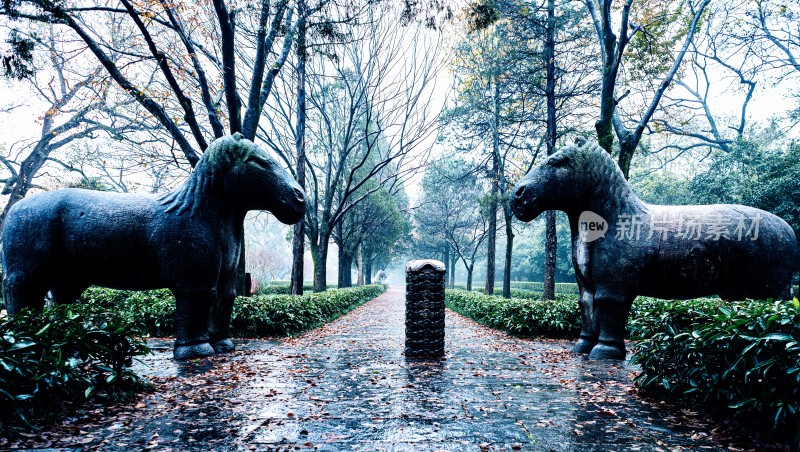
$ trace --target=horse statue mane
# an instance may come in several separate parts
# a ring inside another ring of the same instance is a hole
[[[216,139],[206,150],[186,181],[174,190],[161,196],[159,200],[161,204],[167,207],[167,212],[175,212],[179,215],[188,212],[192,218],[196,212],[206,209],[209,197],[200,195],[214,189],[218,185],[218,181],[222,175],[238,163],[245,161],[252,152],[254,147],[251,142],[242,140],[243,136],[237,132],[232,135]]]
[[[610,209],[617,210],[622,209],[630,211],[640,211],[643,203],[638,196],[634,193],[630,184],[610,154],[596,143],[578,136],[573,145],[568,145],[559,150],[554,157],[562,152],[575,163],[575,169],[583,178],[582,183],[587,187],[591,187],[591,195],[604,197],[606,206]]]

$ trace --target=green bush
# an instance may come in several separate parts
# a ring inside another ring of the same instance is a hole
[[[149,349],[140,337],[140,329],[130,318],[107,311],[100,306],[55,306],[35,315],[26,310],[0,325],[0,406],[0,434],[8,434],[19,428],[35,426],[41,422],[52,419],[64,410],[74,409],[90,399],[118,401],[144,389],[150,385],[131,371],[129,367],[134,356],[149,353]]]
[[[261,337],[294,335],[312,329],[337,318],[385,291],[384,285],[369,285],[340,289],[335,289],[318,293],[306,293],[302,296],[280,295],[260,295],[247,298],[237,298],[232,314],[232,331],[235,336],[246,337]]]
[[[258,289],[256,295],[290,295],[290,286],[289,282],[278,281],[274,281],[271,285],[264,286]],[[313,284],[304,284],[303,289],[304,293],[307,292],[312,292],[314,288]],[[326,288],[329,289],[336,289],[338,286],[329,284]]]
[[[636,342],[632,361],[643,368],[635,383],[647,392],[682,404],[702,407],[741,418],[748,425],[774,433],[778,439],[794,441],[794,447],[800,448],[800,437],[790,438],[800,432],[800,303],[758,301],[727,303],[717,300],[690,300],[653,303],[650,307],[641,306],[628,325]]]
[[[543,291],[543,282],[511,281],[512,297],[517,297],[532,298],[532,296],[524,296],[525,293],[541,294]],[[578,295],[579,291],[577,283],[555,283],[555,293],[565,295]],[[495,282],[495,293],[501,292],[503,283],[500,281]],[[466,285],[463,283],[458,283],[453,285],[455,289],[466,290]],[[483,291],[482,284],[473,284],[473,290],[478,291]]]
[[[80,298],[79,303],[91,306],[99,306],[113,311],[131,321],[135,320],[147,335],[159,337],[164,336],[171,336],[175,334],[175,301],[171,292],[167,289],[144,291],[129,291],[92,287],[85,291]]]
[[[539,292],[539,293],[543,292],[543,282],[542,282],[511,281],[511,289],[518,289]],[[555,283],[555,294],[570,294],[574,295],[579,294],[579,291],[577,283]]]
[[[231,334],[235,337],[252,337],[283,336],[295,334],[315,328],[348,312],[353,308],[373,298],[385,290],[385,285],[371,285],[341,289],[334,289],[319,293],[309,292],[300,297],[288,295],[258,295],[250,297],[237,297],[234,303]],[[173,336],[175,332],[175,301],[168,289],[137,292],[98,288],[91,288],[82,295],[81,304],[101,306],[107,309],[113,309],[126,319],[137,320],[146,334],[154,336]]]
[[[578,304],[574,296],[559,296],[553,301],[541,301],[538,296],[534,299],[530,298],[517,298],[505,299],[497,295],[489,296],[474,292],[459,290],[446,290],[446,301],[447,307],[484,325],[507,332],[514,335],[526,337],[544,336],[558,338],[571,338],[579,335],[581,318]]]

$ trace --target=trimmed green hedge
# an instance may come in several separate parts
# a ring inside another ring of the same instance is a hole
[[[284,285],[283,281],[278,283],[274,282],[270,285],[262,287],[257,291],[256,295],[290,295],[290,285],[287,281]],[[313,284],[304,284],[303,289],[304,293],[307,292],[312,292],[314,288]],[[325,289],[336,289],[338,286],[329,284]]]
[[[315,328],[348,312],[357,306],[377,296],[385,290],[384,285],[369,285],[316,293],[311,292],[299,297],[288,295],[260,295],[249,297],[236,297],[232,315],[232,336],[237,337],[260,337],[293,335]],[[157,336],[173,336],[175,332],[175,302],[170,291],[165,289],[160,290],[137,292],[98,288],[90,288],[81,297],[81,303],[100,306],[113,310],[125,318],[137,320],[146,334]]]
[[[532,292],[540,295],[543,291],[543,282],[511,281],[512,297],[517,297],[515,293],[524,297],[522,294]],[[555,293],[565,295],[578,295],[579,291],[577,283],[555,283]],[[502,291],[503,282],[498,280],[495,284],[495,293]],[[466,290],[466,285],[463,283],[458,283],[453,285],[455,289]],[[483,291],[482,286],[473,284],[473,291]]]
[[[461,290],[447,290],[445,302],[447,307],[484,325],[507,332],[514,335],[528,337],[544,336],[559,338],[574,338],[580,333],[580,312],[574,296],[557,296],[557,300],[544,302],[538,294],[536,299],[528,298],[524,299],[518,298],[505,299],[498,295],[488,296],[480,293]]]
[[[740,418],[744,424],[774,434],[774,439],[790,441],[795,449],[800,449],[800,303],[794,302],[768,302],[756,301],[729,303],[716,300],[658,301],[639,311],[629,324],[632,336],[639,341],[634,345],[632,362],[641,365],[642,371],[635,381],[646,392],[682,404],[718,411]]]
[[[263,295],[246,298],[240,297],[235,301],[232,319],[232,330],[235,337],[281,336],[295,335],[322,325],[339,317],[360,305],[376,297],[386,290],[385,285],[368,285],[341,289],[335,289],[317,293],[307,293],[301,296],[281,295]]]
[[[54,306],[34,315],[27,309],[0,325],[0,435],[11,434],[18,430],[29,429],[79,408],[88,400],[115,401],[123,400],[149,387],[149,383],[130,371],[133,357],[151,352],[141,337],[138,325],[129,318],[108,311],[99,306],[79,306]]]

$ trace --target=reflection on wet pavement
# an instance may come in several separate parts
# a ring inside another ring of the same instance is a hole
[[[307,449],[334,450],[478,450],[726,450],[712,441],[705,425],[680,426],[673,414],[634,395],[631,382],[635,369],[619,363],[590,361],[570,353],[571,341],[525,340],[504,336],[448,311],[446,358],[431,360],[406,359],[403,355],[404,330],[403,287],[390,291],[331,324],[295,339],[239,341],[237,353],[179,364],[171,359],[171,341],[151,341],[156,353],[137,365],[136,370],[156,382],[157,390],[133,406],[112,412],[94,424],[78,426],[92,439],[81,447],[99,447],[105,450],[147,448],[186,450],[242,450]]]

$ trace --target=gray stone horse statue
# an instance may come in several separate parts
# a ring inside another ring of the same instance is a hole
[[[301,220],[305,211],[304,192],[284,168],[252,142],[235,134],[214,141],[205,152],[190,177],[177,189],[159,198],[143,195],[102,192],[77,189],[65,189],[34,195],[22,200],[10,209],[2,233],[3,290],[9,314],[13,315],[24,307],[42,308],[48,290],[56,303],[72,303],[90,285],[132,290],[169,288],[175,296],[177,334],[174,352],[175,359],[187,359],[232,351],[234,346],[230,338],[230,319],[235,293],[235,279],[243,238],[243,220],[249,210],[268,210],[282,223],[291,224]]]
[[[715,295],[730,300],[749,298],[779,298],[787,294],[800,257],[797,240],[791,227],[782,219],[765,211],[740,205],[661,206],[644,203],[634,194],[619,168],[608,153],[595,144],[579,138],[575,144],[560,149],[524,177],[515,189],[510,201],[514,213],[521,221],[531,221],[546,210],[561,210],[567,214],[571,229],[573,263],[579,288],[583,322],[580,338],[573,351],[588,354],[591,359],[624,359],[626,354],[624,343],[625,326],[631,305],[637,295],[669,299],[684,299]]]

